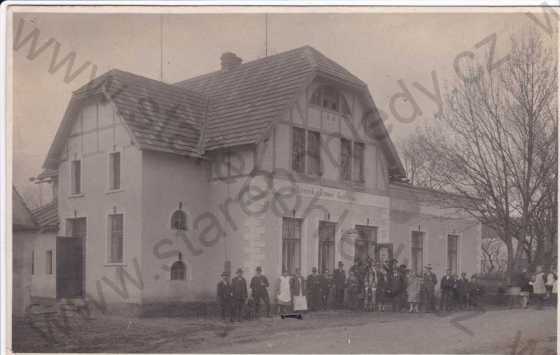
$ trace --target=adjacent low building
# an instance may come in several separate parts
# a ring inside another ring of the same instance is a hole
[[[60,227],[52,256],[56,259],[56,284],[37,284],[33,291],[59,298],[88,298],[103,306],[125,306],[135,311],[156,303],[214,301],[216,284],[222,272],[243,268],[248,278],[259,264],[270,279],[278,277],[283,269],[293,272],[299,267],[305,275],[314,267],[331,270],[341,260],[349,267],[355,258],[383,260],[394,257],[418,272],[429,262],[440,276],[447,267],[456,272],[476,273],[480,265],[481,224],[456,210],[444,208],[445,196],[407,185],[404,169],[365,82],[312,47],[307,46],[245,63],[232,52],[222,55],[222,69],[172,85],[119,70],[109,71],[73,93],[44,165],[55,190]]]
[[[41,207],[33,210],[29,209],[20,194],[13,187],[12,194],[13,243],[12,264],[13,271],[12,286],[12,307],[14,316],[23,316],[28,306],[35,302],[46,300],[51,303],[56,300],[56,243],[58,232],[58,220],[56,200]]]

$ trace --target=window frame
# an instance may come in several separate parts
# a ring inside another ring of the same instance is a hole
[[[423,272],[425,256],[425,240],[426,234],[424,231],[412,230],[410,234],[410,250],[411,270],[417,273],[421,273]],[[414,239],[417,234],[420,238],[420,246],[415,246]],[[420,265],[416,265],[418,264],[417,256],[414,252],[419,252],[420,260]]]
[[[310,105],[316,106],[321,109],[330,111],[341,115],[345,117],[352,117],[352,112],[348,103],[348,101],[344,95],[342,90],[333,85],[323,84],[322,85],[318,85],[312,93],[308,101]],[[336,108],[334,108],[327,102],[333,103],[332,96],[336,96]],[[327,95],[326,92],[332,90],[332,95]],[[327,100],[325,96],[331,96],[331,100]]]
[[[352,140],[342,137],[340,139],[340,162],[339,167],[340,179],[345,182],[352,182],[352,170],[353,158],[352,147],[353,145]],[[347,165],[344,164],[345,154],[345,149],[344,147],[346,143],[349,150],[347,156],[346,154],[347,160]]]
[[[112,212],[107,215],[107,227],[106,250],[106,259],[107,265],[125,265],[125,257],[126,253],[125,249],[125,217],[124,213],[120,212]],[[112,259],[113,245],[113,232],[116,232],[113,230],[112,217],[120,216],[122,220],[121,221],[120,240],[121,238],[121,261]]]
[[[295,273],[295,269],[299,268],[301,271],[302,263],[302,248],[303,244],[302,240],[303,238],[304,228],[303,224],[304,220],[302,218],[292,217],[282,217],[281,244],[281,264],[282,269],[286,269],[291,276]],[[299,237],[286,237],[287,233],[285,227],[288,221],[291,223],[298,223],[294,229],[295,230],[299,229]],[[295,255],[290,259],[295,262],[293,265],[289,263],[290,258],[284,255],[288,252],[286,247],[292,243],[297,246],[297,254],[299,255]]]
[[[306,173],[311,176],[322,176],[322,162],[321,155],[322,137],[321,132],[313,130],[306,130],[306,143],[305,141],[306,148],[305,163],[306,169]],[[312,139],[316,139],[316,151],[314,152],[311,151],[311,137],[315,137]],[[314,168],[317,171],[313,171]]]
[[[77,157],[69,160],[70,170],[70,196],[82,196],[84,193],[84,178],[83,159]],[[77,180],[76,178],[75,163],[79,163],[79,179]],[[75,186],[78,184],[80,186]],[[79,187],[79,189],[75,188]]]
[[[460,272],[459,252],[460,248],[460,236],[457,234],[447,234],[446,245],[446,260],[447,268],[450,269],[453,274],[459,274]],[[455,245],[454,253],[455,271],[452,265],[450,255],[451,257],[450,250],[450,240],[451,240],[453,239],[455,240],[454,247]]]
[[[363,183],[365,180],[364,166],[365,162],[365,156],[366,146],[364,142],[353,141],[352,144],[352,181],[360,183]],[[359,160],[357,163],[357,158],[358,158],[356,153],[357,151],[356,147],[361,147],[361,155],[359,156]]]
[[[54,271],[54,264],[53,266],[54,257],[53,250],[49,249],[50,250],[46,250],[45,254],[46,258],[45,260],[46,264],[46,274],[48,275],[52,275],[54,274],[53,269]]]
[[[122,176],[123,176],[122,171],[123,173],[122,166],[123,166],[122,161],[123,153],[119,150],[115,150],[108,153],[108,165],[107,188],[108,192],[122,191],[122,185],[123,181]],[[118,182],[120,183],[116,187],[114,183],[115,178],[115,174],[114,167],[115,169],[114,160],[114,156],[118,155],[119,159],[119,167]]]
[[[170,276],[170,281],[186,281],[187,279],[187,266],[185,262],[181,260],[176,260],[171,264],[169,278]],[[174,278],[174,272],[178,271],[174,269],[176,265],[182,265],[182,278]]]
[[[307,142],[307,130],[301,127],[292,126],[291,133],[291,168],[294,172],[302,174],[306,173]],[[297,143],[296,140],[296,135],[297,137]],[[302,146],[299,145],[302,144]]]
[[[357,141],[344,137],[340,137],[340,152],[339,156],[340,160],[339,167],[339,177],[342,182],[364,185],[365,181],[365,159],[367,144],[361,141]],[[361,147],[361,155],[357,161],[356,147]],[[345,156],[348,161],[344,165],[344,160]],[[355,163],[358,161],[359,164]]]
[[[185,231],[189,230],[189,224],[188,226],[189,217],[188,213],[182,209],[177,209],[173,211],[169,220],[169,225],[171,230],[176,231]],[[183,216],[184,220],[184,228],[175,228],[174,222],[174,218],[176,214],[178,214],[179,213]]]
[[[329,272],[333,272],[336,266],[335,264],[336,254],[336,233],[338,226],[336,222],[320,220],[318,224],[318,264],[319,272],[323,273],[326,264]],[[330,228],[333,228],[332,235],[332,239],[330,235],[328,240],[322,237],[322,226]],[[326,253],[329,255],[323,255],[324,248],[325,249],[331,250],[332,247],[332,252]],[[324,260],[328,257],[328,258],[332,260]]]
[[[357,241],[365,247],[367,254],[368,258],[377,258],[377,248],[379,237],[379,227],[370,225],[358,225],[358,224],[354,226],[354,229],[358,234],[357,238],[354,241],[354,253],[355,251],[354,257],[356,257],[356,251]],[[368,238],[362,238],[360,231],[365,231],[372,232],[368,236]],[[373,256],[372,253],[372,248],[373,250]]]

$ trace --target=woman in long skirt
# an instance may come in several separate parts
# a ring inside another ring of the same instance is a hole
[[[409,312],[419,312],[419,306],[420,290],[421,280],[420,276],[413,272],[409,271],[407,277],[408,277],[407,284],[407,292],[409,307]]]

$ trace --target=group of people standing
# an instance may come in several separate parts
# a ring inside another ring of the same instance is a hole
[[[312,267],[312,273],[305,278],[298,268],[292,275],[285,269],[277,281],[276,290],[276,303],[278,313],[287,313],[292,311],[323,310],[332,308],[371,311],[386,311],[389,305],[392,311],[431,312],[436,310],[436,288],[438,284],[438,277],[433,273],[431,265],[424,266],[424,272],[415,272],[409,269],[403,264],[399,265],[396,259],[386,261],[382,264],[376,263],[369,259],[365,262],[357,258],[347,273],[341,260],[337,267],[331,274],[328,269],[319,273],[316,267]],[[238,269],[234,278],[230,280],[228,273],[224,272],[216,290],[224,320],[229,316],[231,321],[240,321],[243,317],[243,309],[250,308],[255,318],[259,316],[261,303],[265,308],[266,316],[271,317],[271,304],[268,290],[270,286],[268,279],[262,273],[260,265],[248,284],[244,278],[242,268]],[[440,282],[441,295],[439,309],[444,312],[459,308],[463,309],[476,306],[478,297],[482,294],[482,289],[474,275],[470,280],[464,272],[459,278],[448,270]]]
[[[513,306],[515,301],[515,296],[520,295],[520,306],[526,309],[531,301],[537,308],[541,308],[547,302],[555,306],[557,302],[557,276],[556,267],[554,264],[548,271],[544,271],[544,267],[539,265],[533,274],[529,273],[527,269],[524,269],[519,273],[515,275],[512,281],[512,290],[511,294],[510,305]]]
[[[349,270],[347,279],[345,283],[334,284],[340,295],[345,295],[345,301],[342,303],[342,296],[337,299],[337,305],[343,305],[352,309],[363,309],[367,311],[385,311],[389,305],[392,311],[425,312],[431,312],[436,310],[436,288],[438,284],[438,278],[432,270],[431,265],[426,265],[423,271],[413,271],[403,264],[399,265],[397,259],[392,259],[380,264],[369,260],[365,263],[357,259]],[[476,305],[477,300],[482,290],[475,277],[468,279],[464,272],[460,278],[449,270],[446,275],[441,279],[440,286],[441,293],[439,310],[447,311],[457,308],[469,308]],[[339,263],[339,270],[343,270],[343,264]]]

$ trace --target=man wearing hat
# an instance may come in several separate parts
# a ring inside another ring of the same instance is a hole
[[[456,286],[456,282],[452,274],[451,269],[447,269],[446,274],[442,278],[440,284],[440,290],[441,294],[440,303],[440,311],[450,311],[452,304],[453,291]]]
[[[333,280],[335,291],[335,306],[338,308],[342,308],[344,304],[344,295],[346,283],[346,274],[344,269],[344,265],[342,261],[338,261],[338,269],[334,270],[333,275]]]
[[[321,304],[323,309],[327,309],[329,305],[329,296],[331,289],[332,284],[331,275],[329,274],[329,270],[325,268],[321,274],[320,273]]]
[[[424,306],[426,312],[430,312],[435,310],[435,287],[437,284],[437,279],[436,275],[432,271],[432,267],[430,263],[425,267],[425,271],[422,278],[422,284],[421,289]]]
[[[228,312],[229,313],[230,321],[233,321],[233,317],[231,304],[232,300],[232,287],[229,279],[229,275],[226,271],[221,274],[221,279],[217,286],[217,294],[218,302],[220,303],[222,318],[225,322]]]
[[[250,283],[250,287],[252,291],[252,296],[255,302],[255,314],[258,318],[259,312],[259,307],[262,299],[266,307],[266,311],[267,317],[270,317],[270,304],[268,290],[269,284],[268,280],[266,276],[262,275],[262,269],[259,265],[256,269],[256,275],[252,278]]]
[[[233,306],[232,317],[237,319],[237,321],[241,322],[242,313],[244,305],[247,301],[248,296],[247,285],[246,281],[243,277],[243,272],[242,268],[238,268],[236,273],[236,277],[232,281],[232,292]]]

